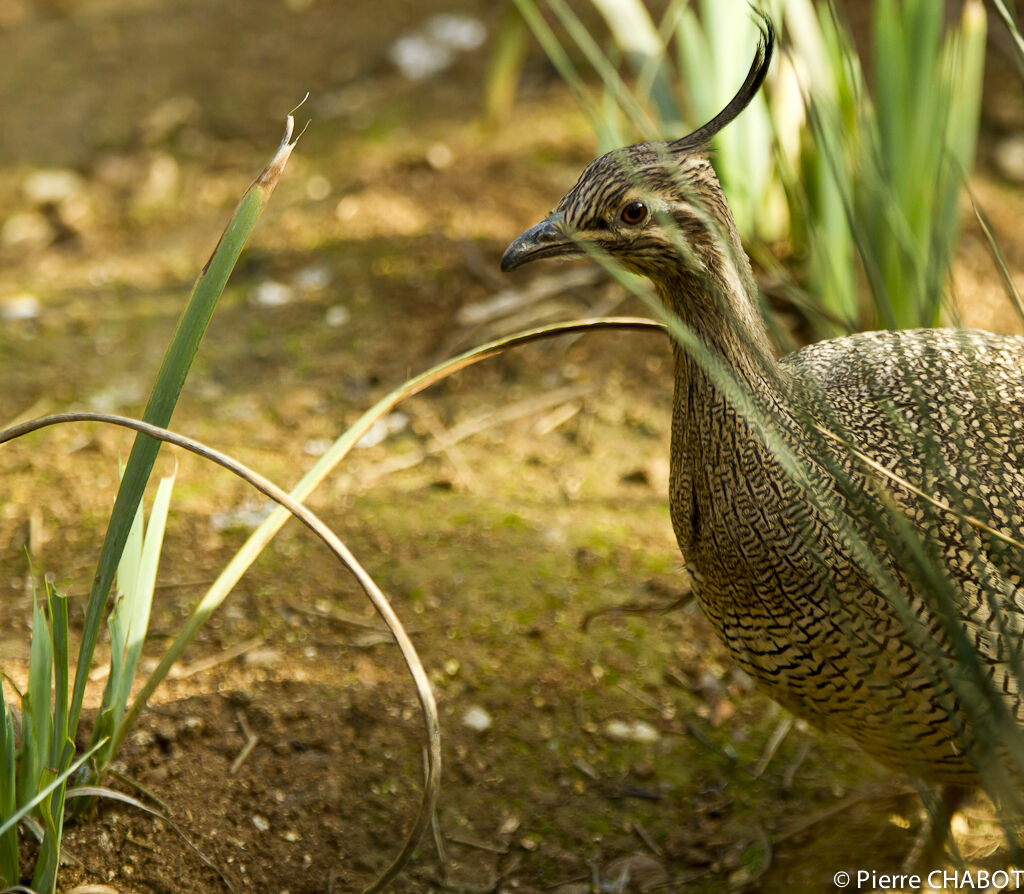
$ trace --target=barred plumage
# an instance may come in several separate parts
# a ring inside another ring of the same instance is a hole
[[[737,96],[712,122],[681,141],[630,146],[594,160],[550,215],[511,244],[501,262],[505,271],[542,257],[574,257],[587,243],[652,281],[661,299],[706,346],[714,363],[675,343],[675,387],[672,429],[670,504],[673,526],[702,607],[737,662],[786,707],[826,730],[842,732],[887,765],[945,784],[975,785],[985,739],[978,725],[1006,710],[1022,725],[1024,713],[1015,667],[1024,648],[1024,554],[1018,544],[1024,537],[1024,338],[948,329],[869,333],[819,343],[776,361],[755,300],[756,286],[728,207],[704,150],[710,137],[739,113],[758,89],[771,59],[773,33],[767,24],[753,66]],[[962,658],[966,642],[1001,701],[995,707]],[[930,578],[928,555],[946,572],[940,581]]]

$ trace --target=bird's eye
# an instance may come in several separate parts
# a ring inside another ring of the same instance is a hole
[[[637,201],[632,201],[623,207],[620,213],[620,218],[622,222],[628,225],[636,225],[641,223],[647,218],[647,207],[643,202]]]

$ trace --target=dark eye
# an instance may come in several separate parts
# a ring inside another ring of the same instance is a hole
[[[647,218],[647,207],[643,202],[637,201],[633,201],[624,206],[620,214],[620,218],[622,222],[628,225],[636,225],[641,223]]]

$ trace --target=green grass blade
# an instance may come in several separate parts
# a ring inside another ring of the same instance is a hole
[[[1024,299],[1017,287],[1007,261],[987,215],[967,182],[967,189],[974,213],[988,244],[1008,298],[1015,310],[1020,321],[1024,324]]]
[[[591,95],[582,78],[557,37],[545,20],[534,0],[515,0],[516,5],[530,29],[559,74],[574,93],[579,104],[598,136],[599,143],[612,145],[619,137],[617,131],[605,119],[598,104]]]
[[[634,129],[640,132],[646,140],[659,138],[658,130],[650,115],[637,101],[623,80],[609,56],[604,53],[581,21],[563,0],[548,0],[548,4],[570,36],[582,52],[599,77],[620,110],[626,114]],[[622,144],[628,138],[616,130],[614,136],[615,144],[601,147],[608,150]]]
[[[132,603],[124,635],[125,644],[124,677],[123,688],[120,694],[122,706],[127,699],[136,670],[147,630],[172,492],[175,478],[173,474],[162,479],[158,487],[145,533],[136,596]]]
[[[118,564],[116,579],[118,593],[131,592],[136,588],[141,562],[142,547],[144,532],[144,518],[143,501],[139,500]],[[113,617],[116,612],[118,602],[116,595],[114,609],[110,616]],[[121,470],[123,481],[123,468]]]
[[[273,158],[242,197],[220,240],[194,286],[164,358],[143,417],[147,421],[164,427],[168,423],[217,301],[247,239],[274,189],[295,144],[292,138],[294,120],[289,114],[285,136]],[[90,666],[108,593],[132,522],[159,450],[159,442],[139,435],[134,443],[116,499],[102,549],[87,608],[70,709],[69,728],[73,738],[76,731]]]
[[[22,700],[23,732],[24,739],[18,768],[18,804],[28,800],[38,791],[42,774],[49,758],[52,733],[52,716],[51,691],[53,676],[53,653],[49,622],[39,600],[34,593],[33,622],[28,686]]]
[[[16,807],[17,788],[16,771],[16,755],[17,747],[11,710],[4,697],[2,685],[0,685],[0,817],[6,817],[14,814]],[[16,829],[11,829],[0,836],[0,887],[15,884],[19,879],[18,838]]]
[[[638,83],[643,85],[642,94],[651,98],[660,124],[660,133],[648,134],[649,138],[678,136],[682,126],[677,102],[671,86],[667,42],[654,23],[647,9],[639,0],[592,0],[605,20],[617,44],[638,77]],[[627,90],[623,107],[636,124],[649,120],[649,116],[640,102]],[[605,61],[590,59],[607,86],[613,87],[603,70],[607,59],[599,53]],[[578,45],[591,57],[591,53],[577,40]],[[614,89],[618,96],[618,85]]]
[[[128,701],[146,635],[174,479],[172,475],[161,479],[144,534],[141,503],[118,572],[118,596],[108,622],[111,644],[111,668],[93,735],[95,739],[108,738],[108,745],[98,753],[94,762],[99,774],[114,756],[113,733],[120,721]]]
[[[1009,33],[1014,44],[1018,66],[1024,75],[1024,37],[1022,35],[1014,13],[1007,6],[1004,0],[992,0]]]
[[[47,581],[47,600],[49,608],[53,653],[54,688],[53,727],[48,764],[42,775],[41,782],[56,781],[56,786],[39,804],[44,833],[33,875],[33,887],[40,892],[55,892],[59,867],[65,804],[64,793],[68,776],[64,771],[74,754],[74,743],[68,737],[69,660],[67,598],[56,592],[51,582]]]
[[[57,592],[49,580],[46,585],[52,638],[54,686],[53,731],[50,747],[50,766],[62,767],[73,752],[73,744],[69,738],[69,641],[68,602],[67,597]]]
[[[485,119],[488,125],[493,127],[506,120],[514,104],[517,89],[528,49],[528,31],[522,15],[514,5],[506,5],[497,29],[495,48],[489,61],[484,90]]]
[[[98,746],[94,746],[88,749],[58,775],[51,780],[13,814],[0,823],[0,836],[2,836],[13,828],[33,809],[42,802],[59,786],[64,785],[71,776],[91,757]]]

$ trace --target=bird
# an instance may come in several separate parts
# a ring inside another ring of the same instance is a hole
[[[673,332],[674,375],[668,500],[671,522],[697,601],[735,662],[782,706],[830,735],[844,735],[884,765],[939,787],[950,804],[977,785],[1017,790],[1024,772],[1019,745],[1024,716],[1020,674],[1024,641],[1024,338],[966,329],[921,329],[862,333],[820,341],[778,358],[759,307],[755,277],[708,155],[710,139],[743,111],[764,82],[776,41],[773,25],[764,18],[753,62],[739,91],[709,123],[678,139],[629,145],[594,159],[549,215],[511,242],[500,261],[505,273],[541,259],[600,255],[648,279]]]

